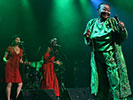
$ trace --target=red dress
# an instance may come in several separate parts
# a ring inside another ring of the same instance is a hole
[[[60,96],[59,87],[58,81],[54,70],[54,66],[53,61],[54,63],[55,57],[54,56],[50,58],[49,57],[50,55],[47,51],[44,56],[45,62],[42,67],[43,71],[43,78],[42,82],[41,89],[54,89],[54,92],[56,96]]]
[[[13,48],[14,47],[9,46],[7,49],[8,54],[9,52],[8,57],[8,62],[6,63],[5,70],[5,82],[7,83],[11,82],[12,83],[21,83],[22,81],[21,76],[19,70],[19,66],[20,58],[22,58],[23,52],[22,48],[21,50],[20,48],[20,52],[18,55]]]

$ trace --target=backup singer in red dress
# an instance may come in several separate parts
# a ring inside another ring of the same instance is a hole
[[[22,57],[23,55],[23,50],[19,47],[20,41],[20,37],[15,35],[12,40],[11,46],[8,47],[3,58],[3,61],[6,62],[5,69],[5,81],[7,84],[6,91],[7,95],[7,99],[10,100],[11,91],[12,83],[18,83],[16,98],[17,98],[19,94],[22,87],[22,81],[21,76],[19,70],[19,63],[23,63]]]
[[[46,53],[44,55],[44,63],[42,67],[43,71],[43,78],[42,82],[41,89],[54,89],[54,92],[57,98],[57,100],[59,100],[60,93],[59,90],[59,86],[58,82],[54,69],[54,63],[58,64],[59,66],[61,63],[61,62],[57,60],[58,61],[55,61],[56,49],[56,40],[58,39],[54,38],[53,38],[50,43],[50,47],[48,47],[48,49]]]

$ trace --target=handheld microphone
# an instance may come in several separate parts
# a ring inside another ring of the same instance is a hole
[[[18,41],[19,44],[24,44],[24,41]]]
[[[57,44],[56,43],[56,47],[61,47],[61,45]]]
[[[115,15],[114,17],[116,20],[120,29],[120,30],[124,31],[124,28],[121,26],[120,21],[118,17],[118,15]]]

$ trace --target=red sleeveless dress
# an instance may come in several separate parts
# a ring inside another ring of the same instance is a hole
[[[9,82],[14,83],[21,83],[22,81],[21,76],[19,71],[19,67],[20,57],[21,59],[23,55],[23,51],[24,50],[20,49],[20,53],[18,54],[16,54],[15,49],[14,51],[13,47],[9,46],[7,49],[8,54],[9,52],[8,57],[8,62],[6,63],[5,70],[5,82],[7,83],[11,83]]]
[[[49,57],[50,55],[47,51],[44,56],[45,62],[42,67],[43,71],[43,78],[42,82],[41,89],[54,89],[54,92],[56,96],[60,96],[59,87],[58,81],[54,70],[54,66],[53,61],[54,63],[55,57],[54,56],[50,58]]]

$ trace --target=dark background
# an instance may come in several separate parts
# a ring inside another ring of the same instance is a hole
[[[63,67],[65,68],[64,73],[64,79],[65,87],[70,88],[76,88],[89,87],[90,79],[90,68],[89,64],[90,58],[90,48],[84,44],[83,37],[83,33],[87,23],[91,18],[97,17],[97,13],[96,9],[98,4],[101,2],[106,2],[110,4],[111,8],[111,18],[116,14],[118,15],[120,20],[122,20],[127,28],[129,35],[128,39],[122,43],[124,55],[126,60],[130,83],[133,89],[133,65],[132,61],[133,53],[132,54],[133,49],[132,45],[133,35],[132,36],[133,30],[132,26],[133,22],[133,0],[105,0],[107,1],[99,0],[0,0],[0,72],[1,80],[4,76],[4,64],[2,60],[4,53],[6,49],[10,44],[12,36],[16,34],[19,34],[24,42],[24,45],[27,57],[29,61],[39,61],[48,47],[50,41],[54,36],[58,39],[57,43],[63,46],[59,49],[60,53],[59,55],[62,60],[64,64]]]

